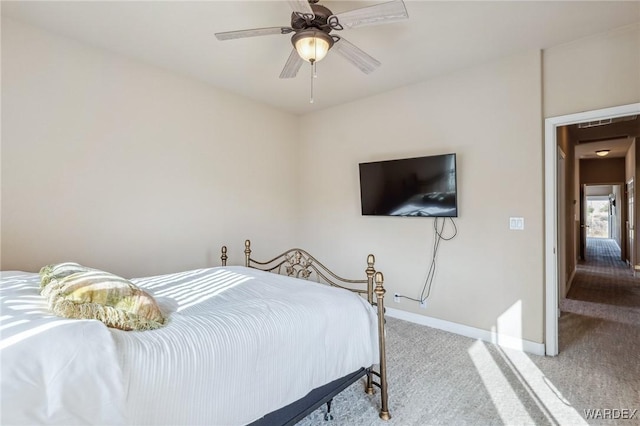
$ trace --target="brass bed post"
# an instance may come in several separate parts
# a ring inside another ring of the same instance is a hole
[[[367,258],[367,267],[365,271],[367,276],[367,299],[370,305],[374,304],[373,298],[374,278],[376,272],[374,268],[375,258],[373,254],[369,254]],[[365,392],[371,396],[374,392],[372,374],[370,370],[368,370],[367,373]]]
[[[244,249],[245,257],[245,266],[248,267],[250,266],[250,257],[251,253],[250,244],[250,240],[248,239],[246,240],[245,241],[245,251]]]
[[[383,274],[380,272],[376,272],[375,277],[376,284],[375,293],[377,297],[378,319],[379,353],[380,351],[380,376],[381,402],[380,418],[384,420],[389,420],[391,416],[390,416],[388,408],[388,396],[386,372],[386,361],[385,338],[384,329],[385,331],[385,320],[384,316],[385,312],[384,307],[384,295],[386,291],[383,286]]]
[[[373,254],[369,254],[367,258],[367,263],[368,265],[366,270],[367,280],[367,292],[368,302],[373,305],[373,301],[374,277],[376,272],[374,268],[375,258]]]
[[[221,260],[221,264],[222,266],[226,266],[227,260],[228,259],[227,252],[227,248],[226,246],[222,246],[221,253],[222,251]]]

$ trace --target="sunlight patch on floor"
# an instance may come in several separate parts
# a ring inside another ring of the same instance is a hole
[[[500,417],[504,424],[534,424],[535,422],[530,416],[527,410],[491,355],[486,347],[484,342],[478,340],[467,350],[473,363],[482,380],[485,387]]]
[[[571,404],[554,385],[530,359],[526,353],[520,351],[507,349],[499,351],[504,360],[512,369],[525,388],[547,417],[552,417],[556,423],[563,425],[586,425],[588,424],[572,406]]]
[[[501,358],[493,358],[486,347],[480,348],[480,342],[476,342],[474,353],[477,358],[481,354],[483,362],[495,365],[488,367],[483,365],[483,372],[478,369],[490,394],[498,393],[509,394],[503,387],[509,386],[514,397],[518,399],[518,404],[512,401],[507,401],[509,405],[513,403],[517,409],[512,408],[507,414],[503,414],[504,401],[501,406],[494,403],[506,424],[523,422],[509,417],[513,412],[517,416],[521,415],[518,410],[522,403],[507,381],[502,372],[507,368],[519,382],[522,389],[528,394],[523,397],[534,403],[551,424],[557,424],[586,425],[586,422],[554,385],[531,360],[523,350],[522,313],[522,303],[519,299],[496,320],[497,327],[493,329],[494,335],[494,342],[497,346],[497,351]],[[491,380],[495,381],[491,385],[492,389],[486,384]]]

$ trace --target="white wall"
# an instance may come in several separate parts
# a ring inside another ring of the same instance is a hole
[[[344,274],[358,274],[365,268],[365,255],[370,252],[377,255],[379,269],[385,273],[388,306],[486,330],[498,329],[502,333],[542,343],[543,317],[543,233],[541,77],[540,51],[525,53],[303,117],[300,125],[304,129],[300,159],[305,168],[300,181],[301,218],[299,236],[302,245],[326,256],[332,264],[340,265]],[[438,267],[427,308],[421,310],[415,302],[394,303],[392,295],[396,292],[415,298],[419,296],[427,273],[433,240],[433,218],[364,217],[360,212],[358,162],[447,153],[457,153],[459,210],[458,235],[454,240],[440,243]],[[525,231],[509,231],[509,216],[525,217]]]
[[[2,269],[38,270],[44,264],[71,259],[127,276],[141,276],[219,264],[219,245],[229,244],[231,260],[241,261],[244,238],[251,237],[266,251],[282,250],[294,243],[295,199],[295,171],[297,118],[186,78],[4,18],[2,26]]]
[[[552,117],[634,103],[640,101],[640,24],[636,24],[550,48],[544,50],[543,58],[544,104],[544,117]]]
[[[359,214],[358,162],[454,152],[458,154],[460,216],[457,221],[459,234],[454,241],[442,243],[438,259],[438,270],[427,309],[420,309],[415,302],[403,301],[398,305],[388,296],[388,306],[489,331],[493,330],[534,342],[543,342],[543,242],[543,161],[542,118],[631,103],[640,101],[640,25],[633,25],[544,50],[542,59],[538,52],[529,52],[304,117],[300,126],[305,129],[301,161],[305,166],[301,179],[301,244],[322,253],[351,273],[357,273],[354,261],[362,263],[363,252],[374,252],[378,257],[378,266],[385,274],[389,296],[396,292],[418,298],[427,273],[433,240],[432,220],[364,217]],[[525,231],[508,231],[509,216],[524,216]]]
[[[455,152],[458,156],[459,213],[457,238],[440,246],[438,268],[427,310],[407,301],[395,305],[388,296],[388,306],[537,342],[543,342],[543,161],[542,118],[640,101],[640,27],[634,26],[545,50],[544,65],[539,51],[531,51],[303,117],[290,116],[180,76],[5,19],[2,25],[2,269],[36,270],[45,263],[73,259],[131,277],[217,264],[220,243],[230,244],[232,263],[240,263],[243,238],[252,237],[256,253],[268,254],[293,245],[306,247],[345,276],[363,273],[367,253],[374,253],[385,276],[389,297],[396,291],[417,298],[426,276],[433,242],[433,220],[365,217],[360,215],[358,162]],[[509,216],[525,217],[525,231],[508,231]]]
[[[611,222],[613,226],[612,233],[612,238],[618,243],[618,247],[622,248],[622,233],[625,228],[625,225],[622,221],[622,211],[624,191],[623,192],[624,185],[614,185],[612,189],[614,196],[615,204],[612,208],[614,215]]]

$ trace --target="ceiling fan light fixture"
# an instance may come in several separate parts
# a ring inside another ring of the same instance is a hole
[[[323,31],[312,29],[300,31],[293,35],[291,40],[299,56],[304,60],[311,63],[320,61],[326,56],[329,50],[334,45],[334,40],[330,35]]]
[[[602,150],[599,150],[595,152],[597,156],[602,157],[603,157],[607,156],[610,152],[610,150],[606,149]]]

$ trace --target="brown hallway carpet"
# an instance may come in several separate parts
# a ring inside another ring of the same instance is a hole
[[[614,240],[598,238],[587,238],[586,260],[578,263],[576,273],[572,285],[566,299],[561,300],[560,306],[562,311],[630,324],[640,325],[640,278],[633,277],[632,271],[620,258],[620,250]]]

